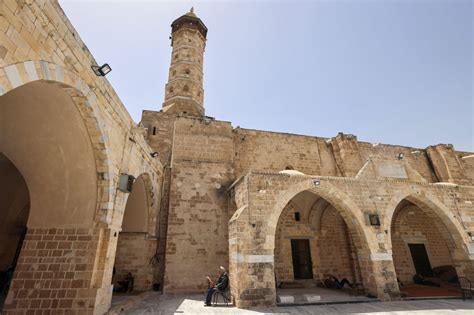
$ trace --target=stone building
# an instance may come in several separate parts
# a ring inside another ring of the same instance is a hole
[[[382,300],[399,299],[397,278],[407,283],[420,268],[453,265],[459,276],[474,279],[474,153],[456,151],[451,145],[439,144],[424,149],[362,142],[356,136],[341,133],[332,138],[297,135],[239,128],[205,115],[203,67],[207,27],[192,11],[172,22],[172,54],[163,107],[160,111],[144,110],[141,123],[135,124],[107,80],[94,74],[90,67],[97,64],[56,1],[0,1],[0,158],[1,190],[0,271],[14,265],[13,280],[2,307],[7,314],[29,314],[36,310],[53,313],[102,314],[110,307],[112,283],[129,272],[134,273],[136,290],[162,289],[166,293],[204,292],[207,285],[203,278],[220,265],[229,266],[232,300],[239,307],[275,304],[278,283],[304,280],[318,283],[327,273],[362,283],[369,293]],[[133,191],[129,191],[126,180],[134,178]]]

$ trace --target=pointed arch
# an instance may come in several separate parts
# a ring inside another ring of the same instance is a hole
[[[109,188],[113,186],[113,177],[108,149],[108,136],[100,110],[96,95],[79,75],[60,65],[44,61],[31,61],[31,60],[8,65],[0,68],[0,97],[18,88],[34,82],[42,82],[56,86],[66,92],[71,98],[80,114],[89,135],[94,154],[97,179],[97,199],[95,221],[100,224],[108,224],[110,218],[114,191]]]

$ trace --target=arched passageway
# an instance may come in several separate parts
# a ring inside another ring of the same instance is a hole
[[[310,191],[303,191],[293,197],[283,210],[278,222],[275,239],[275,270],[277,290],[294,287],[306,288],[323,287],[331,275],[340,280],[347,279],[351,284],[358,283],[363,283],[357,255],[355,241],[360,244],[360,236],[350,230],[340,212],[327,200]],[[348,284],[343,287],[349,289]]]
[[[156,228],[156,221],[152,220],[152,224],[149,218],[152,214],[153,200],[152,202],[153,186],[148,174],[142,174],[136,178],[133,185],[133,189],[128,197],[124,213],[121,232],[119,233],[117,247],[114,269],[113,283],[115,292],[139,291],[148,290],[152,288],[154,277],[154,272],[153,264],[156,263],[153,258],[156,252],[156,238],[152,237],[153,231],[149,230]],[[133,278],[133,289],[130,280],[130,274]]]
[[[11,161],[2,153],[0,153],[0,172],[1,176],[0,185],[0,213],[2,217],[0,224],[0,287],[1,291],[0,296],[0,310],[7,295],[10,286],[11,278],[15,269],[23,240],[25,236],[27,223],[30,207],[30,200],[28,188],[22,175]]]
[[[457,277],[463,275],[463,244],[457,237],[458,232],[454,230],[450,231],[448,227],[444,224],[442,218],[437,215],[435,211],[421,201],[411,198],[405,198],[399,203],[394,211],[391,223],[391,236],[393,260],[397,278],[402,296],[414,297],[437,296],[458,296],[457,283]]]
[[[95,254],[100,241],[93,224],[98,206],[97,198],[98,184],[94,150],[87,127],[73,99],[65,87],[55,83],[43,81],[35,81],[16,88],[0,97],[0,184],[2,197],[1,214],[3,218],[0,247],[2,272],[10,265],[14,266],[13,282],[5,301],[4,309],[33,309],[56,306],[64,308],[93,309],[95,303],[94,294],[100,286],[100,282],[93,284],[92,271],[97,268]],[[26,235],[20,251],[16,251],[24,236]],[[71,289],[69,297],[65,297],[66,289]]]

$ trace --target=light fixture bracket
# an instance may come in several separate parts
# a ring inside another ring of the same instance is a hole
[[[112,70],[112,68],[106,63],[101,66],[96,65],[92,65],[91,68],[97,76],[104,76],[111,72]]]

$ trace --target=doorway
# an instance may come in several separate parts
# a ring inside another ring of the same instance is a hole
[[[292,239],[291,243],[294,276],[294,280],[301,279],[313,279],[312,265],[309,239]]]
[[[426,244],[420,243],[412,244],[408,244],[414,266],[417,274],[424,276],[430,276],[432,272],[432,269],[425,245]]]

